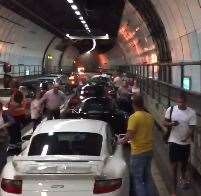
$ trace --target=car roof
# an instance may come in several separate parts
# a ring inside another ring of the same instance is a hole
[[[38,80],[53,80],[58,78],[56,77],[42,77],[38,78]]]
[[[43,122],[34,133],[34,135],[40,134],[42,133],[61,132],[84,132],[97,133],[103,135],[103,130],[102,128],[108,123],[99,120],[83,119],[61,119],[57,120],[51,120]]]
[[[111,99],[107,97],[103,97],[105,96],[101,97],[91,97],[87,98],[82,101],[83,103],[87,102],[91,100],[98,101],[106,101],[107,103],[111,101]]]

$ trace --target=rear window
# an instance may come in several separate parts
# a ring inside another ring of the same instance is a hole
[[[28,155],[31,156],[43,155],[41,156],[49,155],[75,155],[96,156],[100,156],[102,145],[102,137],[100,134],[92,133],[87,133],[69,132],[67,133],[60,132],[56,133],[50,134],[47,133],[36,135],[33,139],[31,143]]]
[[[112,111],[112,105],[109,99],[107,100],[100,100],[94,99],[96,100],[88,100],[84,103],[82,108],[83,112],[89,113],[92,112],[108,112]]]

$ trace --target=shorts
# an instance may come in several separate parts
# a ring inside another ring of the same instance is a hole
[[[187,162],[189,160],[190,152],[190,145],[181,145],[174,143],[169,143],[169,158],[171,162]]]

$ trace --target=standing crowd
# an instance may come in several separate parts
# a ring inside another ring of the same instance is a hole
[[[124,137],[119,137],[118,142],[120,144],[130,143],[131,150],[130,163],[130,170],[132,186],[136,196],[153,196],[152,188],[154,184],[151,173],[151,163],[153,156],[153,150],[154,142],[153,133],[155,121],[153,117],[145,108],[143,98],[137,85],[136,81],[134,81],[132,86],[129,87],[129,81],[124,74],[124,76],[117,75],[114,79],[114,83],[118,90],[118,95],[117,99],[121,105],[128,108],[130,107],[129,100],[131,95],[132,104],[134,113],[130,116],[128,121],[127,132]],[[192,108],[188,107],[188,102],[186,93],[184,91],[180,91],[177,97],[175,97],[175,101],[176,105],[169,107],[165,113],[164,118],[163,126],[167,128],[167,131],[164,135],[164,143],[168,145],[169,151],[169,157],[172,173],[172,189],[171,196],[176,196],[178,188],[186,189],[190,188],[190,184],[189,161],[194,132],[197,124],[196,113]]]
[[[131,178],[136,196],[151,196],[151,187],[153,184],[151,173],[151,163],[153,156],[153,150],[154,142],[153,133],[155,121],[153,117],[145,108],[143,100],[143,96],[140,95],[140,89],[137,84],[136,80],[130,79],[125,75],[115,74],[113,81],[117,91],[117,102],[120,108],[121,109],[131,114],[128,121],[127,132],[124,137],[119,137],[118,142],[120,144],[130,143],[131,149],[130,163],[131,173]],[[190,182],[189,176],[187,176],[189,156],[190,157],[191,141],[196,124],[196,113],[192,108],[188,107],[186,94],[182,91],[176,99],[176,105],[168,108],[165,114],[163,125],[169,129],[164,137],[169,147],[169,158],[173,175],[173,181],[172,196],[176,196],[176,190],[179,184],[184,188],[188,187]],[[12,94],[9,103],[7,104],[8,110],[3,111],[3,106],[0,102],[0,158],[0,170],[6,161],[6,151],[8,144],[18,144],[21,140],[21,129],[26,123],[27,109],[27,105],[24,94],[19,89],[19,84],[16,82],[11,85]],[[45,114],[48,120],[60,118],[60,107],[66,100],[65,94],[59,90],[59,85],[55,84],[52,89],[46,92],[42,95],[40,91],[37,91],[30,107],[31,113],[31,118],[33,122],[33,131],[37,128]],[[179,165],[181,170],[181,177],[178,178],[177,172]]]
[[[15,80],[11,82],[11,96],[9,102],[3,105],[0,101],[0,172],[5,164],[7,157],[7,150],[10,149],[10,151],[15,154],[21,152],[21,130],[30,123],[30,117],[33,125],[33,132],[41,122],[44,117],[47,117],[48,120],[55,119],[60,119],[60,106],[66,101],[66,97],[64,93],[59,90],[59,84],[54,84],[52,89],[48,90],[47,92],[43,92],[40,90],[36,91],[34,95],[32,100],[28,102],[26,98],[25,94],[20,87],[19,82]],[[3,111],[3,107],[6,108]],[[12,152],[13,148],[14,152]]]

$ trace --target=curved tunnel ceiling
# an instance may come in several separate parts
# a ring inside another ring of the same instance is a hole
[[[157,55],[157,61],[164,62],[171,61],[175,62],[189,60],[200,60],[201,54],[201,13],[200,15],[201,7],[197,0],[186,1],[174,0],[129,0],[131,1],[118,0],[116,6],[113,1],[99,0],[85,0],[81,1],[75,0],[86,17],[87,22],[98,29],[99,33],[94,31],[96,35],[100,34],[100,28],[102,33],[106,33],[110,30],[111,40],[98,40],[96,49],[100,53],[106,53],[111,62],[115,64],[122,59],[121,64],[126,64],[143,63],[153,55],[153,59],[156,59],[154,55]],[[59,37],[63,37],[65,30],[62,26],[62,20],[66,27],[74,21],[72,28],[75,33],[82,30],[74,16],[70,20],[68,24],[66,18],[62,18],[61,13],[59,15],[59,6],[54,9],[53,5],[62,4],[66,0],[50,1],[45,0],[40,2],[42,6],[39,6],[39,0],[35,0],[36,4],[33,4],[33,0],[2,0],[1,3],[5,6],[17,12],[25,17],[30,19],[44,28],[42,28],[22,18],[12,12],[2,10],[0,17],[2,17],[0,39],[8,43],[4,45],[5,55],[3,52],[1,59],[12,59],[13,64],[21,63],[23,57],[23,62],[29,63],[30,59],[40,65],[41,56],[49,42],[55,34]],[[132,33],[139,26],[140,30],[136,32],[132,43],[126,42],[120,34],[122,29],[127,22]],[[43,21],[29,13],[25,12],[17,6],[14,2],[19,2],[28,7],[30,2],[32,12],[36,14],[35,9],[43,9]],[[78,49],[80,53],[84,53],[90,49],[92,45],[91,41],[84,40],[73,43]],[[59,39],[55,47],[61,51],[65,51],[65,47],[70,45],[68,40]],[[35,41],[34,48],[29,42],[33,37]],[[128,6],[128,10],[124,9],[125,2]],[[133,51],[128,50],[129,46],[133,47]],[[49,9],[45,9],[48,5],[52,5]],[[190,69],[186,72],[190,74],[192,71]],[[114,51],[120,46],[121,50]],[[72,15],[72,11],[69,11],[68,15]],[[124,13],[120,23],[122,12]],[[136,46],[139,46],[140,52],[138,50]],[[120,57],[125,56],[122,58],[117,58],[119,54]],[[52,20],[51,25],[47,24]],[[114,8],[112,12],[108,12]],[[35,50],[40,47],[40,50]],[[18,56],[21,58],[14,58]]]
[[[74,36],[102,36],[108,34],[111,39],[106,41],[97,41],[97,49],[101,51],[106,51],[111,49],[114,45],[114,40],[116,39],[121,17],[125,4],[124,0],[115,0],[115,4],[113,0],[74,0],[74,2],[84,19],[87,23],[91,31],[91,33],[88,32],[80,21],[78,16],[74,13],[74,11],[66,0],[30,0],[26,1],[22,0],[2,0],[1,3],[3,5],[24,17],[29,19],[60,37],[64,38],[67,33]],[[75,45],[78,46],[78,50],[82,53],[88,50],[91,42],[89,40],[87,44],[86,40],[77,42]]]

